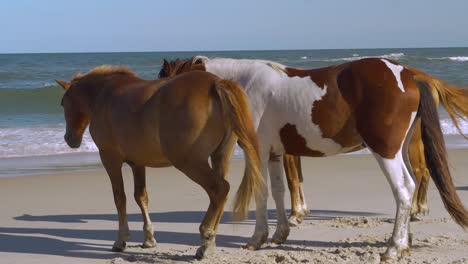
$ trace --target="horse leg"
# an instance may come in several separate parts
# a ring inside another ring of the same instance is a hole
[[[422,174],[421,179],[421,183],[419,184],[418,195],[417,199],[420,210],[419,213],[422,214],[427,214],[429,211],[427,203],[427,193],[429,185],[430,174],[428,169],[427,169],[425,161],[421,164],[424,164],[424,168],[421,167]]]
[[[411,206],[413,196],[415,189],[415,185],[413,177],[410,171],[411,167],[408,155],[408,149],[409,139],[412,133],[413,123],[416,113],[412,113],[407,131],[401,141],[396,138],[388,140],[383,147],[381,145],[380,150],[384,153],[387,148],[391,149],[395,145],[401,145],[398,151],[393,158],[382,157],[380,153],[373,150],[373,145],[367,145],[374,155],[387,179],[390,184],[396,203],[397,209],[394,228],[392,236],[389,242],[389,246],[381,259],[391,259],[398,258],[410,252],[409,246],[410,242],[409,225]],[[364,136],[364,141],[367,141]]]
[[[302,218],[301,222],[305,216],[306,217],[310,212],[310,211],[308,208],[305,197],[303,186],[303,176],[302,171],[301,158],[300,156],[296,156],[295,158],[297,165],[296,164],[297,171],[299,178],[299,184],[300,196],[302,207],[302,214],[301,212]]]
[[[418,169],[418,173],[417,177],[419,181],[416,191],[418,195],[413,197],[416,198],[418,208],[417,213],[420,214],[425,214],[428,212],[427,199],[427,192],[429,184],[429,180],[430,176],[429,171],[427,168],[425,156],[424,151],[424,146],[422,141],[421,130],[421,123],[419,119],[417,121],[413,138],[416,138],[418,146],[417,151],[414,155],[418,157],[418,163],[417,167]]]
[[[227,176],[230,163],[237,141],[237,137],[233,134],[228,137],[226,141],[211,155],[211,162],[214,173],[223,179],[227,179]],[[216,217],[215,222],[215,227],[214,229],[216,233],[218,226],[223,214],[223,210],[220,210],[219,213]]]
[[[268,168],[270,176],[271,190],[272,195],[275,202],[277,213],[277,225],[276,230],[272,238],[272,242],[276,244],[281,244],[286,240],[289,235],[290,229],[286,215],[284,201],[285,188],[283,178],[284,180],[284,170],[282,158],[282,155],[278,156],[275,156],[269,159]]]
[[[382,158],[378,153],[373,153],[391,186],[397,205],[397,211],[395,220],[395,224],[392,237],[391,237],[389,246],[383,257],[386,258],[392,258],[399,257],[409,252],[409,215],[411,208],[411,200],[413,196],[415,186],[412,178],[403,160],[401,152],[400,152],[392,159]]]
[[[413,199],[411,213],[411,221],[420,221],[419,214],[423,214],[427,212],[427,190],[429,178],[429,172],[426,166],[424,150],[424,146],[422,142],[420,120],[416,120],[413,135],[410,142],[409,149],[409,154],[410,162],[412,166],[416,181],[416,187]]]
[[[304,217],[308,215],[309,211],[306,203],[302,185],[303,181],[302,171],[301,166],[301,158],[298,156],[293,156],[287,154],[283,156],[286,177],[291,198],[291,213],[288,220],[290,226],[296,226],[303,222]]]
[[[153,229],[151,221],[148,210],[148,197],[146,189],[146,181],[145,166],[140,166],[133,165],[131,166],[134,178],[134,196],[135,200],[140,208],[143,217],[144,223],[143,229],[144,235],[144,241],[142,245],[143,248],[151,248],[156,246],[156,241],[153,235]]]
[[[268,224],[267,207],[268,191],[266,183],[263,189],[259,191],[255,198],[256,204],[256,221],[255,230],[253,235],[247,244],[247,249],[252,250],[256,250],[260,248],[266,241],[268,237]],[[260,156],[261,168],[261,173],[264,178],[265,182],[267,182],[268,170],[268,151],[265,152],[266,148],[260,148],[259,152]]]
[[[185,162],[185,164],[174,164],[176,168],[177,168],[202,187],[208,194],[210,202],[207,212],[199,228],[202,242],[196,253],[195,257],[201,259],[215,251],[215,242],[216,230],[220,216],[222,213],[227,199],[227,195],[230,187],[228,182],[220,175],[214,172],[210,167],[207,161],[200,161],[196,162],[192,161],[193,162]]]
[[[126,199],[122,174],[121,169],[123,162],[117,154],[105,153],[100,151],[101,160],[107,172],[111,182],[115,204],[117,209],[118,215],[119,226],[118,237],[113,246],[112,251],[116,252],[120,252],[124,251],[127,245],[127,241],[129,240],[130,236],[127,217],[126,206]]]
[[[418,216],[420,212],[420,208],[418,202],[418,198],[422,175],[420,168],[421,160],[421,149],[422,145],[419,145],[421,141],[416,139],[417,135],[415,130],[415,134],[411,140],[409,148],[409,152],[410,162],[412,166],[414,175],[415,175],[415,180],[416,186],[413,198],[411,212],[411,216],[410,221],[418,221],[420,220]]]

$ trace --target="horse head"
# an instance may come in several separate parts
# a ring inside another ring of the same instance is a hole
[[[77,148],[81,146],[82,139],[84,132],[90,121],[89,116],[85,112],[85,103],[82,96],[80,96],[77,82],[68,82],[57,80],[55,81],[66,91],[62,99],[61,104],[64,110],[65,119],[66,123],[66,132],[64,138],[68,145],[72,148]]]

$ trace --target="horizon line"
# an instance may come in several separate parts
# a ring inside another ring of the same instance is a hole
[[[17,55],[40,54],[82,54],[105,53],[186,53],[201,52],[199,53],[208,52],[228,52],[251,51],[307,51],[314,50],[318,51],[329,50],[370,50],[393,49],[441,49],[454,48],[452,49],[461,48],[468,48],[468,46],[448,46],[446,47],[408,47],[386,48],[327,48],[329,49],[323,48],[299,49],[241,49],[235,50],[231,49],[221,50],[184,50],[162,51],[86,51],[70,52],[66,51],[50,52],[0,52],[0,55]]]

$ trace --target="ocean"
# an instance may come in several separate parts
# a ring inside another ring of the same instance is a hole
[[[64,170],[94,169],[100,167],[97,149],[87,131],[80,149],[71,150],[64,141],[65,124],[60,102],[63,90],[56,85],[54,79],[69,80],[76,72],[86,72],[94,67],[104,64],[114,64],[127,66],[141,77],[147,79],[155,79],[159,70],[163,59],[185,58],[197,55],[204,55],[210,57],[225,57],[273,60],[292,67],[311,68],[322,67],[368,57],[380,57],[392,59],[417,68],[453,84],[468,86],[468,48],[422,48],[418,49],[363,49],[341,50],[286,50],[264,51],[227,51],[205,52],[150,52],[128,53],[87,53],[45,54],[0,54],[0,177],[34,174]],[[441,109],[441,122],[449,148],[468,147],[468,142],[460,137],[445,112]],[[462,120],[461,125],[464,133],[468,135],[468,123]],[[236,149],[235,158],[241,158],[241,152]]]

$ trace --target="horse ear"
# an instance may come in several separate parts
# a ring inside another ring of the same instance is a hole
[[[70,86],[70,83],[64,82],[66,81],[59,80],[55,80],[57,83],[58,84],[65,90],[68,90]]]
[[[169,62],[165,59],[163,59],[163,68],[164,68],[168,66],[169,66]]]

